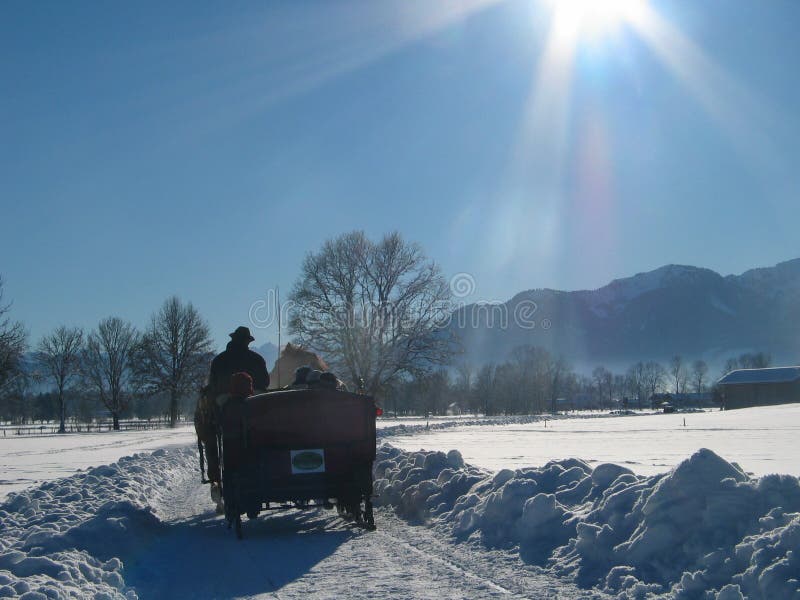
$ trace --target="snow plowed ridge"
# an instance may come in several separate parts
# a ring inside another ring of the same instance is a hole
[[[142,539],[151,539],[163,529],[163,524],[151,510],[150,502],[168,494],[179,475],[189,469],[196,459],[189,448],[177,450],[160,450],[151,454],[126,457],[111,465],[102,466],[17,493],[12,493],[0,507],[0,597],[23,596],[28,599],[72,597],[119,598],[135,599],[137,594],[126,586],[123,576],[123,565],[117,556],[133,552]]]
[[[391,506],[404,517],[433,525],[435,529],[455,539],[492,548],[515,548],[524,563],[539,565],[555,576],[567,578],[584,588],[623,598],[662,596],[681,598],[800,598],[800,484],[796,477],[772,475],[753,479],[709,450],[700,450],[668,474],[643,477],[615,464],[603,464],[593,469],[577,458],[552,462],[540,468],[489,473],[463,463],[459,452],[404,452],[387,444],[380,448],[376,468],[378,504]]]

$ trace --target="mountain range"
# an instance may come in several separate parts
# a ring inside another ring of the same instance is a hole
[[[259,354],[264,358],[269,370],[273,368],[274,364],[278,357],[278,346],[269,341],[260,346],[250,348]]]
[[[670,265],[614,281],[596,290],[567,291],[536,289],[521,292],[506,302],[493,305],[475,303],[457,309],[449,326],[461,341],[465,354],[463,359],[475,365],[506,360],[516,346],[527,344],[540,346],[565,357],[578,371],[589,371],[597,364],[620,370],[640,360],[667,361],[677,353],[687,360],[703,359],[713,367],[721,367],[727,358],[746,352],[762,351],[772,354],[774,364],[798,364],[800,360],[800,258],[769,267],[750,270],[740,275],[723,276],[709,269],[679,265]]]

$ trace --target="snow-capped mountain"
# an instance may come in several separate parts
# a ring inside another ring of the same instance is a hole
[[[600,289],[567,292],[547,289],[535,289],[519,293],[506,303],[491,310],[476,303],[457,311],[451,324],[462,341],[467,359],[475,364],[504,361],[515,346],[529,344],[542,346],[569,359],[579,370],[601,364],[622,368],[639,360],[665,360],[677,353],[690,360],[701,357],[713,364],[720,364],[731,355],[749,351],[763,351],[772,354],[776,362],[796,364],[800,359],[800,258],[771,267],[750,270],[740,275],[723,276],[708,269],[678,265],[668,265],[652,271],[613,281]]]

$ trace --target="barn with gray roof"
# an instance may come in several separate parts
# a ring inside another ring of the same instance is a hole
[[[722,390],[723,405],[726,410],[730,409],[800,402],[800,366],[754,369],[742,369],[731,371],[720,379],[718,383]]]

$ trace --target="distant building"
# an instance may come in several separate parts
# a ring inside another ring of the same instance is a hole
[[[714,396],[712,392],[704,392],[700,393],[661,393],[653,394],[650,398],[651,409],[661,409],[666,404],[678,409],[691,408],[707,408],[717,406],[714,401]]]
[[[722,390],[722,397],[723,405],[726,410],[730,409],[800,402],[800,366],[756,369],[742,369],[731,371],[719,380],[718,384]]]

